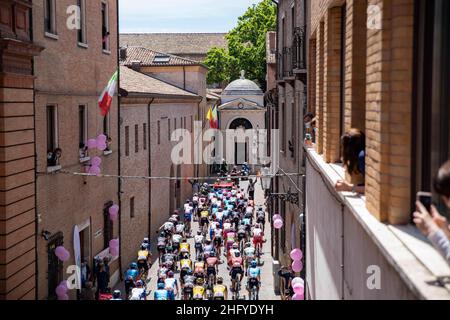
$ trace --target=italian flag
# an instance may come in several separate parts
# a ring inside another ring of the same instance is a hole
[[[118,73],[118,71],[116,71],[110,80],[108,84],[102,93],[98,101],[101,113],[102,116],[106,116],[108,113],[111,106],[113,97],[114,97],[117,85]]]
[[[207,115],[207,120],[208,120],[210,124],[210,128],[217,129],[218,129],[218,119],[217,108],[215,105],[214,107],[210,107],[208,112]]]

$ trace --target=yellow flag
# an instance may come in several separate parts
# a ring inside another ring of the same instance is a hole
[[[209,121],[211,121],[213,117],[213,115],[212,108],[210,107],[207,114],[206,119]]]

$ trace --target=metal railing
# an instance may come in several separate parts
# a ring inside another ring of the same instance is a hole
[[[283,58],[283,77],[291,77],[293,76],[292,57],[292,48],[288,47],[284,47],[282,52]]]
[[[306,37],[305,30],[306,32],[306,27],[297,27],[294,31],[293,37],[292,58],[292,64],[294,69],[306,69]]]

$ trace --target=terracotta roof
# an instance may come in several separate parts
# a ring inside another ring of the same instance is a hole
[[[162,97],[166,96],[176,98],[201,98],[197,95],[164,82],[142,73],[133,70],[125,66],[120,66],[120,86],[121,90],[124,90],[130,94],[146,95]]]
[[[225,48],[227,44],[225,37],[226,33],[132,33],[126,34],[120,34],[120,46],[141,46],[160,52],[165,52],[177,55],[205,55],[212,47]]]
[[[159,52],[142,47],[134,46],[136,47],[127,47],[127,58],[120,64],[127,66],[131,66],[133,61],[139,61],[141,64],[141,66],[190,66],[199,65],[207,67],[200,63],[200,62],[164,53]]]

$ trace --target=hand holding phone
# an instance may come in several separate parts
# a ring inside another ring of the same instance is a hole
[[[432,199],[432,194],[429,192],[423,192],[421,191],[417,193],[417,201],[421,202],[427,210],[429,212],[431,211]]]

